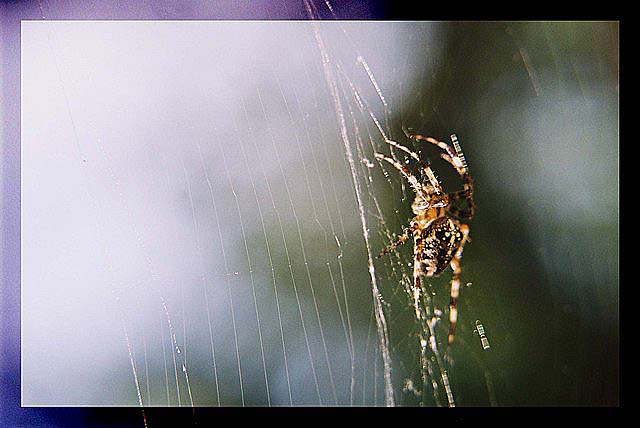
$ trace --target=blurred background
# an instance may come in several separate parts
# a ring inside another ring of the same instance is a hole
[[[178,8],[159,1],[134,7],[67,2],[3,4],[3,183],[3,418],[25,424],[29,420],[97,422],[91,411],[15,409],[20,397],[20,333],[22,337],[22,402],[26,405],[191,405],[384,405],[384,382],[357,192],[360,187],[372,252],[377,253],[410,220],[412,195],[392,170],[387,178],[371,152],[388,152],[373,117],[390,137],[405,144],[402,128],[446,140],[454,131],[460,140],[476,185],[477,212],[463,259],[463,282],[457,340],[450,352],[452,386],[458,405],[619,405],[618,23],[612,22],[414,22],[324,23],[317,27],[332,64],[338,96],[331,93],[311,23],[24,23],[22,29],[22,159],[20,149],[19,19],[230,19],[307,18],[303,4],[248,8],[215,2]],[[399,406],[420,404],[407,380],[418,383],[416,328],[403,288],[410,273],[411,245],[405,245],[396,257],[374,263],[387,319],[395,401]],[[394,12],[381,3],[333,2],[337,18],[385,18]],[[448,191],[459,185],[433,149],[410,146],[432,161]],[[335,108],[337,97],[344,109],[355,172],[347,160]],[[447,306],[447,275],[432,282],[436,305]],[[484,353],[474,328],[479,319],[493,348]],[[319,18],[335,19],[324,3],[316,2]],[[20,327],[20,268],[22,263],[22,331]],[[375,77],[374,86],[358,56],[362,57]],[[139,393],[131,370],[135,366]]]

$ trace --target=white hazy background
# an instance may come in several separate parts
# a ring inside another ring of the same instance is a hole
[[[229,405],[350,404],[352,377],[357,386],[356,403],[381,404],[383,399],[381,372],[375,329],[371,327],[371,294],[355,197],[310,22],[22,22],[22,405],[139,405],[131,359],[134,363],[144,405]],[[437,35],[438,23],[359,22],[343,24],[353,44],[330,41],[343,33],[336,23],[319,24],[333,51],[343,55],[348,73],[367,79],[355,57],[363,54],[379,80],[397,85],[398,90],[385,94],[390,105],[410,96],[413,62],[411,54]],[[367,102],[378,102],[374,92]]]

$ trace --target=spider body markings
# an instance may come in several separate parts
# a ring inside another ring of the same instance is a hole
[[[450,264],[462,241],[462,236],[461,229],[457,222],[444,216],[441,216],[430,222],[429,226],[423,229],[417,228],[414,233],[414,242],[415,252],[419,254],[419,269],[421,274],[428,277],[437,276],[445,270]]]
[[[430,143],[442,150],[441,157],[454,168],[463,180],[463,190],[446,194],[428,163],[424,163],[416,153],[393,141],[386,141],[391,145],[407,153],[420,165],[421,174],[427,181],[421,181],[400,163],[379,153],[375,153],[375,158],[388,162],[402,174],[412,187],[416,195],[411,208],[415,216],[399,238],[377,256],[381,257],[393,251],[412,235],[414,243],[413,284],[412,289],[416,316],[420,322],[428,322],[422,310],[421,302],[422,296],[426,291],[421,284],[421,277],[437,277],[449,267],[453,270],[450,291],[449,318],[450,325],[447,343],[453,344],[458,313],[457,305],[460,289],[461,258],[464,245],[468,240],[470,227],[459,219],[472,219],[475,208],[473,197],[473,182],[468,172],[466,161],[458,143],[457,138],[454,133],[451,137],[454,149],[441,141],[419,135],[407,136],[417,143],[422,142]],[[454,205],[454,201],[466,201],[466,208]]]

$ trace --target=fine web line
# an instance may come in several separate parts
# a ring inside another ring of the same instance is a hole
[[[190,261],[206,317],[198,318],[185,293],[188,285],[176,282],[179,298],[171,301],[159,285],[168,281],[161,277],[161,261],[156,258],[144,225],[129,198],[123,176],[114,169],[118,161],[96,137],[86,154],[78,153],[81,170],[86,171],[85,157],[104,168],[106,185],[116,197],[127,226],[144,261],[146,274],[164,317],[150,329],[130,319],[123,309],[119,309],[139,406],[183,404],[185,393],[192,408],[200,403],[203,395],[194,394],[193,385],[204,383],[212,375],[216,406],[224,405],[231,386],[230,375],[220,372],[226,353],[233,353],[241,405],[250,404],[257,384],[265,386],[267,406],[275,405],[277,377],[268,338],[277,342],[288,405],[305,404],[296,402],[294,336],[285,301],[290,290],[302,328],[308,366],[319,405],[348,403],[377,404],[380,396],[388,407],[401,402],[397,384],[393,385],[392,368],[411,378],[415,368],[394,356],[415,337],[408,334],[396,336],[392,326],[407,321],[404,313],[390,309],[403,304],[406,310],[411,279],[406,274],[407,258],[399,253],[390,254],[383,264],[374,259],[379,242],[393,242],[390,222],[407,223],[397,209],[389,217],[378,195],[382,186],[396,194],[403,183],[369,154],[386,149],[405,151],[391,140],[389,104],[364,57],[356,52],[355,61],[376,92],[372,104],[382,103],[385,117],[379,122],[373,108],[339,59],[333,56],[321,33],[322,27],[311,22],[321,60],[318,64],[328,86],[319,85],[308,67],[298,77],[310,88],[306,95],[274,72],[260,75],[275,82],[275,97],[257,86],[240,98],[241,118],[234,116],[229,120],[235,130],[235,139],[216,131],[203,144],[196,138],[195,144],[182,144],[179,159],[167,159],[157,145],[163,172],[153,171],[151,177],[156,192],[170,192],[171,184],[183,187],[187,204],[173,207],[176,223],[180,208],[189,214],[188,237],[196,255]],[[371,303],[363,320],[357,319],[352,290],[364,284],[352,280],[343,256],[360,246],[366,254]],[[208,262],[222,255],[222,282],[228,304],[233,344],[226,350],[221,345],[225,331],[217,331],[214,306],[216,280]],[[90,191],[91,178],[83,177],[96,214],[97,235],[104,252],[116,301],[121,304],[108,238],[103,236],[109,220],[102,218],[96,197],[99,186]],[[198,363],[198,341],[193,338],[198,323],[206,327],[207,363],[204,371],[190,379]],[[243,127],[256,112],[248,99],[256,103],[266,131],[263,139],[248,137]],[[334,103],[337,140],[312,110],[320,110],[326,101]],[[341,165],[351,180],[355,210],[339,199]],[[429,368],[428,380],[440,379],[432,391],[437,404],[439,384],[446,390],[448,379],[443,373],[444,362],[438,357],[437,364]],[[294,141],[287,152],[280,143],[275,126],[277,113],[281,113]],[[345,370],[341,372],[340,355],[334,355],[328,324],[334,320],[340,341],[345,344]],[[276,175],[260,162],[252,162],[251,155],[267,151],[275,156]],[[160,336],[156,349],[162,389],[154,389],[152,335]],[[239,230],[233,249],[223,224],[229,210]],[[288,278],[280,278],[275,254],[283,246]],[[331,163],[331,144],[342,145],[342,164]],[[258,246],[265,252],[267,277],[259,277]],[[239,336],[257,333],[255,351],[249,351]],[[275,296],[275,309],[263,305],[261,293],[267,290]],[[346,221],[360,221],[356,239],[347,233]],[[268,336],[269,314],[277,320],[277,335]],[[247,298],[242,294],[240,279],[245,269],[248,273]],[[279,237],[270,236],[269,216],[273,214]],[[302,194],[309,199],[307,219],[300,208]],[[182,322],[175,323],[170,310],[182,310]],[[233,170],[234,154],[241,160],[242,172]],[[233,201],[218,196],[220,182]],[[248,322],[241,313],[245,308],[256,317]],[[264,242],[253,241],[251,226]],[[249,81],[259,81],[257,74],[248,72]],[[253,360],[259,361],[260,368],[251,373]],[[182,178],[173,177],[168,171],[178,169]],[[167,333],[171,349],[170,359],[166,352]],[[314,6],[306,0],[305,5],[312,16]],[[311,107],[306,106],[304,96],[311,95]],[[317,264],[328,279],[318,277]],[[211,242],[207,227],[216,235]],[[216,155],[222,164],[214,169]],[[246,208],[247,199],[257,210]],[[291,172],[292,162],[301,171]],[[70,117],[72,103],[66,99]],[[375,172],[381,170],[385,173],[382,179]],[[294,223],[287,223],[287,216],[292,216]],[[81,139],[75,135],[77,149]],[[173,238],[165,236],[168,246]],[[335,321],[328,311],[335,311]]]
[[[324,235],[326,252],[326,264],[330,277],[334,294],[342,325],[346,338],[351,361],[351,376],[349,396],[349,402],[353,406],[356,380],[355,371],[355,365],[356,353],[354,345],[352,323],[342,258],[343,258],[342,247],[336,229],[327,198],[324,181],[320,172],[318,161],[312,146],[312,137],[309,132],[309,128],[305,126],[305,131],[320,187],[322,199],[334,241],[337,247],[336,259],[338,264],[341,285],[344,301],[344,314],[340,301],[329,259],[330,247],[326,229],[318,219],[314,203],[313,208],[316,222],[322,230]],[[323,149],[324,158],[329,172],[329,180],[331,184],[332,193],[340,223],[342,240],[346,241],[343,217],[337,197],[335,178],[327,150],[327,141],[321,124],[317,115],[315,116],[320,137],[319,141]],[[318,98],[313,80],[309,74],[309,70],[305,67],[305,76],[309,83],[316,111],[319,110]],[[298,109],[302,116],[302,110],[298,96],[294,89]],[[366,377],[362,381],[366,386]],[[310,186],[308,192],[311,193]]]
[[[172,354],[174,369],[174,373],[176,385],[176,401],[179,407],[182,403],[179,381],[177,363],[175,355],[175,349],[172,345]],[[183,344],[186,344],[186,313],[183,284],[180,284],[180,305],[182,314],[183,336]],[[168,172],[166,159],[162,152],[159,152],[160,163],[164,168],[160,168],[165,172],[164,177],[165,188],[169,188],[171,182],[171,178]],[[160,335],[162,343],[163,355],[165,367],[165,378],[167,378],[166,365],[164,329],[161,327]],[[191,195],[191,191],[185,169],[183,163],[183,175],[185,179],[185,186],[190,197],[190,207],[193,206]],[[174,232],[171,237],[173,239],[167,239],[166,245],[170,247],[172,242],[178,242],[178,235]],[[176,205],[172,204],[173,217],[177,222],[178,217]],[[167,405],[170,405],[170,398],[167,383]],[[194,233],[198,227],[194,222]],[[172,329],[169,329],[173,344],[173,335],[171,335]],[[165,323],[161,318],[161,326]],[[168,318],[168,324],[171,328],[170,320]],[[205,275],[203,270],[200,275]],[[213,341],[212,344],[212,355],[213,353]],[[216,373],[214,364],[214,375]],[[212,359],[214,360],[213,354]],[[192,216],[193,219],[193,211]],[[217,375],[216,380],[217,383]]]
[[[286,256],[299,314],[302,325],[310,366],[313,375],[318,401],[322,406],[322,401],[316,368],[314,362],[310,343],[299,293],[294,274],[288,247],[286,241],[285,234],[279,212],[276,207],[270,185],[268,187],[270,197],[273,203],[273,207],[277,216]],[[278,149],[268,119],[267,121],[267,131],[272,145],[273,151],[276,155],[278,167],[281,175],[291,211],[296,223],[297,231],[300,242],[304,249],[299,219],[296,213],[294,204],[289,187],[286,180],[286,177]],[[263,116],[267,119],[267,115],[261,93],[257,88],[257,93]],[[308,272],[308,263],[303,249],[303,259]],[[268,185],[268,180],[265,175],[265,181]],[[309,286],[313,287],[311,282]]]
[[[343,96],[348,108],[358,157],[361,161],[361,175],[368,178],[363,180],[366,191],[375,208],[374,216],[381,223],[380,232],[388,242],[392,242],[391,235],[387,227],[372,186],[373,180],[366,167],[373,167],[365,155],[360,134],[352,105],[352,98],[361,113],[369,116],[386,144],[390,147],[391,154],[396,163],[401,164],[394,154],[394,148],[404,152],[415,160],[421,162],[419,158],[412,152],[392,140],[356,87],[347,73],[343,72],[340,61],[330,57],[324,44],[317,25],[313,24],[317,42],[323,58],[327,81],[332,90],[348,162],[353,165],[353,156],[350,151],[348,133],[344,123],[344,117],[340,100]],[[431,382],[433,398],[436,404],[440,403],[438,388],[441,386],[446,396],[446,401],[449,406],[455,406],[453,394],[445,364],[439,350],[437,335],[435,327],[440,318],[439,312],[433,310],[430,296],[425,296],[425,303],[429,320],[425,325],[419,328],[421,332],[420,336],[426,335],[426,339],[420,339],[418,345],[422,352],[431,352],[435,359],[440,385],[433,371],[431,359],[426,355],[422,363],[423,395],[427,392],[427,383]],[[386,128],[390,127],[389,106],[366,60],[356,51],[356,62],[361,65],[383,106]],[[404,290],[411,293],[410,280],[403,271],[403,262],[398,254],[393,254],[391,266],[393,276],[402,275],[397,283],[405,284]],[[371,252],[368,241],[366,222],[364,214],[360,187],[358,183],[358,174],[352,168],[352,175],[360,209],[362,214],[363,232],[369,253]],[[313,19],[317,13],[313,4],[309,1],[305,1],[309,16]],[[379,152],[373,145],[374,140],[367,126],[372,152]],[[381,339],[381,349],[384,359],[386,343]],[[389,174],[381,164],[381,166],[390,185]],[[336,18],[330,3],[325,1],[327,7]],[[334,89],[338,81],[342,95]],[[331,72],[331,67],[335,67],[338,78]],[[375,274],[372,274],[372,286],[375,287]],[[340,25],[347,39],[351,42],[344,28]],[[416,301],[416,309],[423,304]],[[404,182],[401,182],[404,196]],[[418,319],[422,317],[417,311]],[[342,82],[346,82],[346,89]],[[392,293],[395,298],[396,291]]]
[[[94,225],[97,239],[101,244],[110,278],[110,288],[113,295],[122,325],[124,337],[133,375],[138,404],[141,408],[144,426],[147,427],[147,422],[141,390],[138,370],[135,357],[135,351],[127,327],[126,317],[121,304],[121,298],[117,288],[113,265],[113,260],[103,232],[105,221],[100,213],[95,195],[90,189],[89,179],[86,173],[87,159],[81,147],[76,124],[73,117],[72,108],[65,82],[55,52],[54,45],[49,31],[45,30],[47,40],[53,59],[59,82],[73,134],[73,139],[75,144],[79,168],[83,177],[81,185],[89,199],[95,215]],[[132,219],[131,211],[121,190],[119,182],[110,166],[108,158],[101,144],[99,138],[95,138],[96,146],[107,167],[107,170],[111,177],[113,186],[126,212],[135,236],[137,245],[145,255],[145,263],[150,273],[153,291],[158,295],[169,327],[170,335],[173,345],[172,351],[176,376],[176,385],[178,388],[177,362],[175,357],[176,353],[182,356],[182,370],[186,383],[191,406],[193,407],[193,400],[185,357],[181,353],[171,322],[171,317],[162,294],[155,284],[158,280],[150,258],[145,250],[145,245],[136,224]],[[40,0],[38,4],[43,20],[46,20],[43,5]],[[147,369],[146,364],[146,347],[145,350],[145,373]],[[144,377],[148,383],[148,375]]]
[[[126,317],[120,303],[120,298],[115,284],[116,282],[109,251],[104,239],[99,239],[99,242],[103,243],[102,248],[107,264],[110,275],[111,290],[115,300],[122,326],[123,333],[129,357],[138,403],[142,409],[143,403],[137,367],[135,359],[135,353],[127,329]],[[46,31],[47,40],[52,56],[65,103],[66,109],[70,122],[73,133],[73,137],[80,165],[86,160],[80,145],[80,141],[72,112],[71,105],[68,98],[67,91],[54,50],[54,44],[52,40],[52,36]],[[88,179],[85,174],[84,168],[80,167],[85,179],[82,182],[84,191],[90,199],[92,207],[96,217],[94,224],[97,236],[102,238],[101,220],[95,199],[89,188]],[[38,5],[40,10],[42,19],[46,21],[43,5],[39,0]],[[146,417],[143,410],[143,419],[145,427],[147,426]]]
[[[390,130],[390,115],[391,111],[383,94],[366,60],[360,52],[356,44],[351,36],[340,22],[339,18],[336,13],[329,0],[322,0],[322,2],[329,11],[348,43],[355,55],[357,64],[361,65],[373,87],[384,108],[384,112],[385,126]],[[390,140],[377,119],[373,114],[371,110],[367,108],[369,115],[376,125],[386,142],[392,142],[391,152],[391,156],[395,161],[399,161],[393,148],[404,150]],[[340,74],[344,76],[352,89],[353,95],[361,108],[364,101],[353,87],[351,79],[342,72],[339,62],[335,64]],[[312,0],[304,0],[309,3],[317,16],[318,13]],[[403,200],[406,196],[405,183],[401,181]],[[314,16],[309,13],[310,19],[315,19]],[[383,165],[382,167],[386,174],[386,170]],[[373,138],[370,139],[373,145]]]
[[[450,406],[454,405],[453,395],[443,361],[437,346],[437,336],[435,330],[435,323],[438,317],[434,317],[431,309],[431,299],[426,297],[427,315],[432,321],[428,321],[428,327],[423,325],[421,335],[428,332],[428,339],[420,338],[420,347],[426,350],[427,344],[435,357],[440,376],[447,398],[447,402]],[[415,157],[406,148],[399,146],[394,142],[389,139],[372,111],[362,99],[357,90],[347,76],[342,74],[352,92],[362,113],[366,108],[366,113],[370,116],[386,143],[395,146]],[[373,200],[377,210],[377,214],[380,221],[384,225],[383,215],[373,191],[371,184],[373,181],[370,174],[362,167],[364,175],[368,174],[368,178],[365,182],[369,197]],[[351,102],[346,103],[350,109],[350,114],[357,144],[358,154],[361,159],[365,159],[356,121],[351,106]],[[433,376],[428,357],[425,357],[423,379],[425,383]],[[367,68],[367,73],[381,99],[384,100],[370,70]],[[434,400],[439,403],[437,388],[434,388]],[[387,238],[391,241],[389,232],[385,231]],[[422,318],[419,311],[416,314],[418,319]],[[357,61],[361,62],[360,57]],[[369,134],[371,142],[371,135]]]
[[[263,211],[259,200],[253,175],[249,173],[249,178],[253,195],[255,199],[259,214],[261,229],[265,242],[265,246],[267,253],[269,262],[272,284],[274,292],[280,337],[281,341],[285,373],[287,385],[287,389],[289,405],[293,405],[293,401],[291,385],[291,379],[289,371],[289,364],[287,359],[286,344],[281,310],[274,264],[268,236],[266,229]],[[245,167],[249,172],[249,162],[244,144],[243,138],[239,138],[239,143],[242,153]],[[269,189],[269,195],[271,191],[264,169],[262,169],[263,178]],[[244,101],[241,101],[242,112],[246,117],[247,113]],[[273,206],[275,211],[275,202]]]
[[[389,352],[387,325],[380,292],[377,285],[377,281],[369,238],[369,231],[362,199],[362,192],[359,182],[348,134],[346,123],[334,73],[330,65],[330,60],[318,27],[316,23],[312,22],[315,37],[321,53],[326,80],[330,88],[334,103],[335,111],[339,121],[340,133],[345,149],[355,189],[361,223],[367,252],[369,273],[371,282],[380,347],[384,364],[385,396],[385,402],[387,406],[395,405],[391,375],[391,358]],[[313,21],[315,15],[312,4],[309,0],[305,0],[305,4],[308,14]]]
[[[313,285],[313,281],[308,262],[301,230],[298,221],[294,206],[292,201],[292,210],[298,226],[298,234],[300,241],[303,259],[312,296],[316,316],[320,329],[320,333],[326,362],[329,369],[329,378],[334,399],[337,405],[337,396],[327,347],[315,290]],[[306,186],[311,198],[310,198],[316,224],[321,228],[325,236],[325,242],[327,242],[326,235],[326,231],[318,219],[317,212],[309,183],[309,178],[307,168],[301,150],[299,143],[297,146],[304,172]],[[278,81],[276,77],[278,87],[287,111],[288,116],[292,124],[294,123],[290,108]],[[296,133],[295,137],[296,141],[300,141]]]
[[[222,232],[217,204],[216,203],[212,185],[208,175],[206,165],[202,162],[202,168],[205,174],[210,197],[211,207],[214,213],[215,220],[218,239],[223,260],[224,268],[225,280],[224,280],[230,305],[232,326],[233,328],[234,343],[241,400],[242,404],[245,405],[244,389],[243,382],[241,361],[239,348],[235,309],[229,278],[231,273],[227,256],[224,245],[224,239]]]
[[[299,156],[304,173],[304,180],[307,192],[309,196],[315,222],[322,232],[325,245],[325,262],[330,279],[333,293],[346,339],[351,362],[351,378],[349,390],[349,403],[353,405],[355,382],[355,353],[352,326],[343,265],[342,260],[343,255],[340,240],[336,232],[336,228],[329,206],[324,183],[318,162],[318,158],[313,149],[309,126],[304,126],[306,140],[309,144],[308,150],[312,158],[326,214],[330,227],[333,239],[329,239],[327,229],[320,220],[310,184],[310,176],[303,152],[303,148],[295,124],[293,113],[278,77],[274,76],[278,90],[287,111],[287,115],[293,128]],[[329,370],[329,376],[334,402],[338,404],[336,388],[324,335],[320,313],[303,247],[303,256],[308,278],[311,288],[314,307],[323,345],[326,363]],[[320,137],[320,144],[323,148],[326,164],[329,171],[329,177],[342,233],[342,239],[346,240],[343,217],[338,201],[334,177],[329,160],[324,132],[317,115],[312,115],[316,119]],[[335,242],[335,248],[345,308],[343,311],[329,257],[333,246],[329,244],[329,240]],[[294,84],[292,91],[295,102],[295,108],[303,123],[308,122],[304,114],[297,91]],[[309,70],[305,67],[304,76],[308,80],[316,110],[319,106],[314,82],[309,75]]]
[[[207,317],[208,329],[211,348],[212,362],[214,374],[214,379],[216,387],[216,401],[220,406],[220,399],[217,368],[215,357],[215,351],[212,326],[211,321],[211,313],[209,305],[209,298],[207,290],[210,282],[207,276],[202,255],[203,254],[200,242],[200,234],[194,206],[193,197],[185,164],[184,163],[184,158],[181,162],[183,168],[184,176],[188,194],[194,229],[195,242],[198,254],[201,255],[200,260],[200,267]],[[198,153],[202,161],[202,154],[198,143]],[[205,174],[208,181],[208,176]]]
[[[269,390],[269,385],[265,355],[260,318],[256,294],[256,290],[254,277],[244,225],[237,194],[234,188],[232,179],[227,166],[227,165],[223,143],[220,147],[225,173],[229,183],[230,188],[234,198],[235,206],[237,210],[239,223],[241,228],[241,232],[247,261],[247,267],[249,271],[252,293],[254,308],[257,324],[257,329],[259,337],[259,344],[264,376],[268,405],[271,406],[271,396]],[[241,136],[237,124],[234,119],[233,123],[238,137],[238,143],[242,145]]]
[[[336,389],[323,330],[321,318],[310,272],[308,268],[304,246],[302,246],[303,256],[309,282],[311,288],[315,311],[319,327],[324,350],[325,358],[329,372],[329,378],[335,403],[338,404]],[[311,204],[315,222],[321,230],[323,234],[326,249],[329,249],[328,238],[326,229],[319,220],[318,215],[309,180],[309,175],[300,143],[297,146],[303,168],[305,179],[306,189],[310,197]],[[352,362],[351,369],[350,402],[353,402],[354,372],[354,367],[351,334],[347,332],[343,320],[343,325]],[[318,168],[317,161],[312,148],[310,148],[320,183],[320,186],[327,213],[329,217],[334,238],[336,237],[327,202]],[[341,317],[343,318],[335,283],[328,258],[327,257],[326,263],[332,284],[332,288]],[[292,125],[295,123],[292,113],[279,81],[276,76],[276,82],[286,108],[288,116]],[[309,134],[309,128],[305,125],[306,137],[307,142],[311,142],[311,137]],[[294,89],[294,96],[299,111],[300,106],[298,97]],[[348,309],[348,301],[346,298],[346,291],[343,280],[343,291],[345,291],[345,301]],[[295,138],[297,142],[302,141],[295,132]],[[348,322],[350,330],[349,315],[347,311]],[[301,245],[302,243],[302,236],[300,235]],[[338,260],[341,266],[341,259]]]
[[[176,364],[175,355],[180,355],[180,369],[183,373],[188,393],[190,406],[194,407],[192,391],[188,371],[186,357],[179,345],[171,319],[169,310],[163,295],[155,284],[159,279],[156,274],[157,269],[153,267],[153,262],[150,257],[144,241],[135,221],[131,210],[123,193],[121,184],[111,166],[112,162],[109,159],[99,138],[96,138],[96,145],[105,161],[106,168],[110,176],[112,185],[123,205],[127,215],[128,221],[132,228],[136,239],[136,244],[144,256],[146,266],[150,273],[151,282],[154,292],[158,295],[169,329],[170,337],[173,345],[174,355],[174,364]],[[180,396],[177,371],[176,366],[176,378],[179,403],[181,399]],[[185,342],[186,347],[186,337]]]
[[[184,377],[188,393],[190,406],[194,407],[192,391],[188,371],[186,357],[178,344],[177,338],[172,324],[169,310],[164,297],[156,284],[159,280],[156,273],[158,270],[153,266],[153,262],[149,255],[145,242],[133,217],[132,212],[122,190],[122,186],[112,167],[113,162],[109,158],[103,146],[100,142],[100,138],[95,138],[96,145],[103,159],[113,187],[126,211],[128,222],[133,230],[137,246],[141,251],[144,257],[146,266],[149,272],[153,291],[158,295],[167,323],[169,327],[170,337],[172,341],[175,354],[179,355],[181,360],[180,364]],[[178,398],[180,401],[180,395],[178,392]]]
[[[171,404],[170,398],[169,383],[168,374],[167,361],[165,345],[166,340],[165,339],[164,324],[163,320],[160,320],[160,331],[162,347],[165,379],[165,384],[167,404],[169,407]]]

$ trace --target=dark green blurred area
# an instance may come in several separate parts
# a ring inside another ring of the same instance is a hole
[[[472,221],[472,241],[465,249],[463,280],[474,284],[462,293],[460,316],[462,344],[451,376],[461,404],[489,405],[483,372],[488,368],[494,382],[497,405],[617,405],[619,401],[619,287],[618,120],[619,108],[618,69],[619,23],[559,22],[491,23],[446,23],[447,45],[435,76],[425,79],[413,102],[402,107],[402,123],[416,125],[416,130],[443,138],[454,131],[459,137],[476,184],[477,215]],[[478,338],[471,333],[476,318],[482,321],[493,348],[489,355],[481,355]]]

